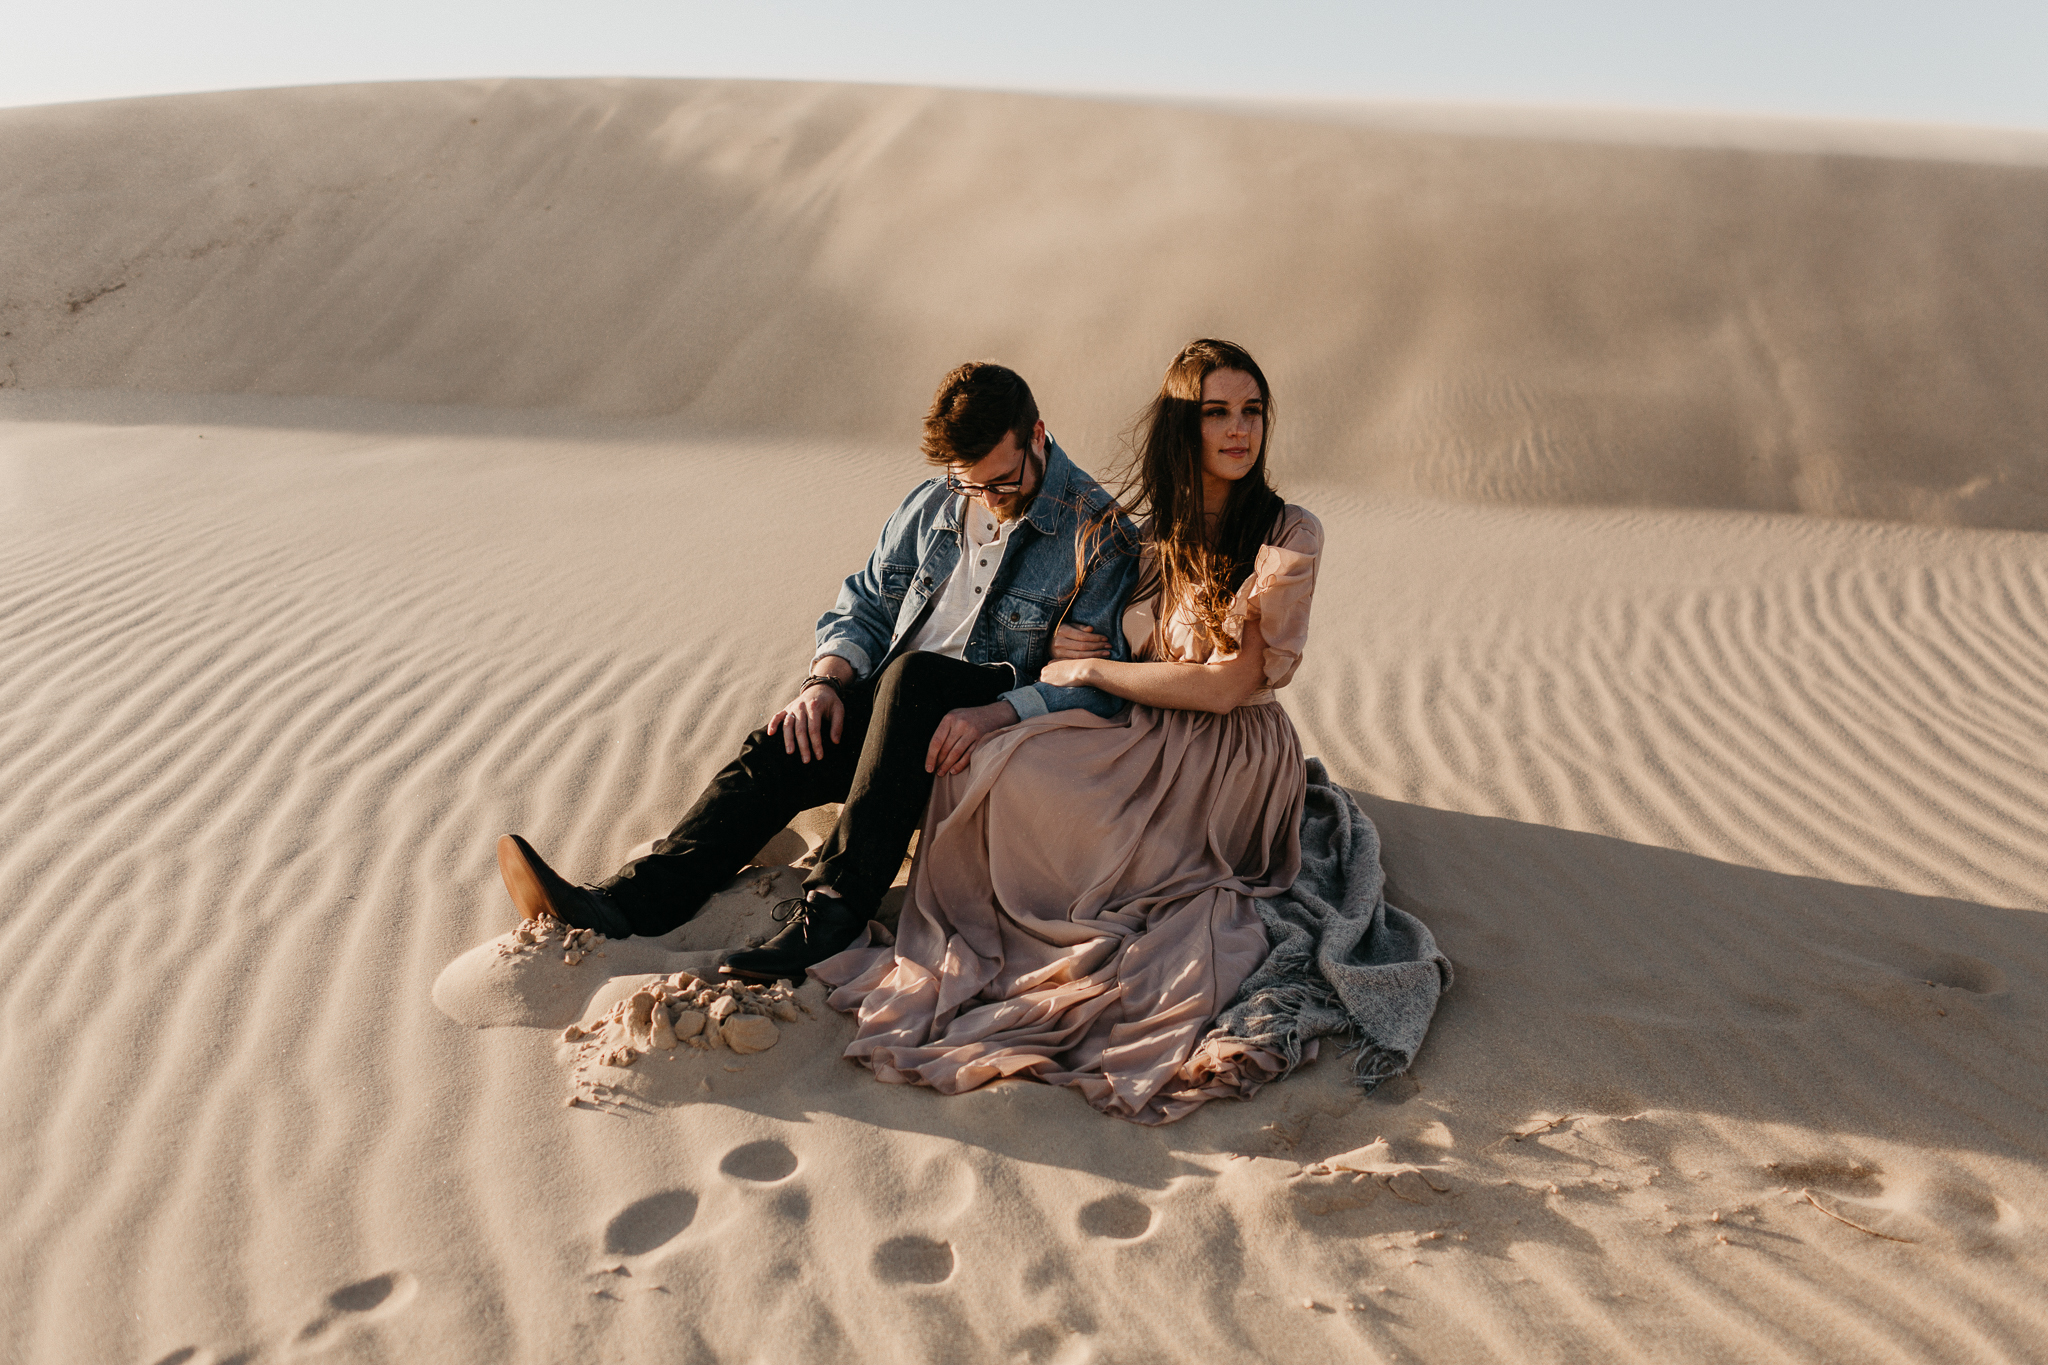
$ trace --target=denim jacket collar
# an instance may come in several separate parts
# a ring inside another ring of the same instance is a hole
[[[1075,472],[1074,466],[1055,440],[1048,433],[1041,483],[1024,517],[1040,534],[1051,536],[1059,533],[1064,513],[1069,507],[1071,487]],[[963,528],[964,497],[956,495],[948,497],[938,521],[938,527],[958,535]]]

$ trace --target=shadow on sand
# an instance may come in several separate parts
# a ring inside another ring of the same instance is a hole
[[[1832,1133],[2038,1159],[2048,1155],[2047,915],[1774,873],[1611,838],[1358,796],[1385,839],[1390,899],[1428,922],[1459,969],[1413,1072],[1362,1101],[1332,1055],[1246,1104],[1221,1102],[1170,1128],[1146,1129],[1106,1119],[1078,1140],[1071,1119],[1078,1097],[1029,1083],[1004,1083],[960,1098],[878,1083],[836,1055],[852,1027],[833,1015],[791,1033],[801,1057],[778,1058],[774,1084],[721,1083],[715,1096],[663,1086],[642,1093],[650,1105],[711,1101],[793,1123],[827,1114],[977,1145],[1019,1161],[1080,1169],[1154,1190],[1195,1169],[1178,1154],[1269,1150],[1295,1114],[1372,1106],[1361,1123],[1422,1093],[1456,1100],[1471,1119],[1510,1124],[1537,1112],[1624,1115],[1650,1110],[1714,1113]]]

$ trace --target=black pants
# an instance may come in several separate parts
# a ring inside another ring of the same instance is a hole
[[[601,885],[631,919],[636,935],[660,935],[685,922],[797,814],[820,804],[845,802],[806,887],[830,886],[856,910],[872,910],[895,876],[929,797],[934,778],[923,766],[937,724],[950,710],[989,704],[1014,685],[1009,669],[978,666],[933,653],[914,652],[893,660],[872,683],[846,685],[843,739],[834,745],[827,734],[824,755],[805,764],[799,754],[786,752],[783,736],[755,730],[737,757],[718,774],[668,837]]]

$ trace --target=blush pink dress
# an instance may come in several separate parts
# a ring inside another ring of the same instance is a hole
[[[1306,768],[1292,723],[1272,695],[1293,678],[1305,644],[1323,530],[1314,515],[1290,504],[1228,609],[1229,641],[1214,641],[1184,609],[1157,620],[1155,601],[1132,605],[1123,621],[1136,658],[1212,662],[1233,658],[1243,621],[1261,623],[1265,689],[1226,715],[1134,705],[1110,720],[1072,709],[1026,720],[989,738],[964,772],[935,784],[893,948],[855,947],[814,967],[835,1009],[858,1014],[858,1034],[845,1055],[870,1067],[878,1079],[959,1093],[1008,1076],[1072,1086],[1103,1112],[1144,1123],[1171,1122],[1212,1098],[1249,1095],[1282,1069],[1279,1056],[1236,1041],[1203,1037],[1269,948],[1253,900],[1285,892],[1298,874]]]

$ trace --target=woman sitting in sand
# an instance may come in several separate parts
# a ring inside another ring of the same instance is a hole
[[[855,948],[815,966],[835,1008],[858,1013],[859,1031],[847,1054],[887,1080],[958,1093],[1009,1075],[1074,1086],[1101,1111],[1145,1123],[1171,1122],[1216,1096],[1247,1096],[1284,1069],[1278,1056],[1236,1040],[1203,1037],[1269,946],[1252,900],[1285,892],[1298,873],[1306,772],[1296,733],[1273,693],[1293,677],[1305,639],[1323,531],[1315,516],[1278,498],[1264,476],[1272,404],[1266,379],[1248,353],[1227,341],[1196,340],[1175,357],[1147,416],[1133,479],[1133,511],[1147,518],[1141,584],[1122,618],[1134,661],[1113,662],[1103,636],[1062,626],[1043,677],[1059,686],[1093,686],[1135,703],[1109,720],[1076,710],[1033,717],[989,737],[965,771],[935,784],[894,949]]]

